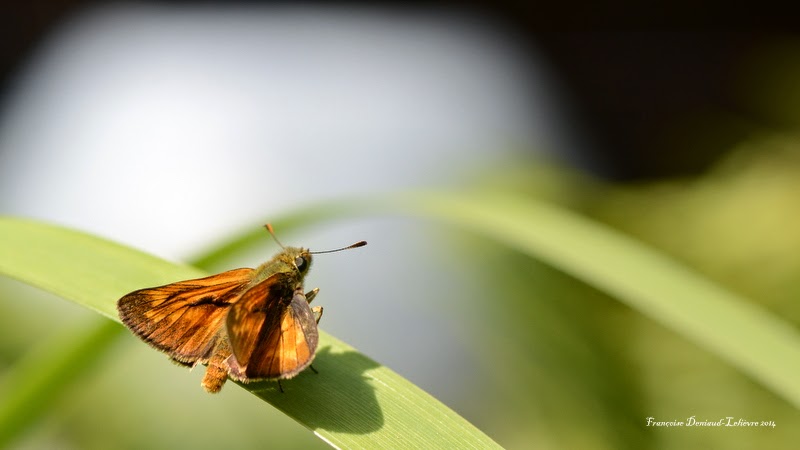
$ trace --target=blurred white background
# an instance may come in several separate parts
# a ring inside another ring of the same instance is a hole
[[[545,148],[559,152],[568,147],[551,98],[555,87],[535,67],[500,29],[474,16],[409,10],[356,10],[292,7],[176,7],[118,4],[81,13],[52,34],[17,79],[0,116],[0,212],[35,218],[94,233],[173,260],[188,258],[231,234],[259,227],[271,216],[300,205],[353,195],[425,186],[455,186],[471,169],[502,161],[518,149]],[[458,410],[465,389],[481,382],[458,312],[457,294],[477,286],[448,268],[455,257],[442,253],[436,237],[417,221],[388,218],[344,222],[300,236],[278,234],[286,244],[324,250],[366,238],[368,248],[318,257],[307,284],[322,288],[318,303],[326,308],[322,328],[389,366]],[[265,232],[263,251],[240,265],[256,266],[277,250]]]

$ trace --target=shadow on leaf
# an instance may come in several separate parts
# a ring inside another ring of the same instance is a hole
[[[255,395],[265,400],[292,417],[297,418],[302,417],[302,422],[314,430],[320,429],[342,433],[363,434],[379,430],[384,424],[383,415],[368,377],[365,372],[380,365],[376,362],[354,351],[347,351],[340,353],[332,353],[330,345],[318,351],[313,367],[320,373],[307,370],[290,380],[280,382],[285,392],[281,393],[277,383],[273,381],[258,382],[243,386]]]

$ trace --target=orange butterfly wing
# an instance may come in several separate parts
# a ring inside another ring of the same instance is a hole
[[[230,306],[238,300],[251,280],[254,270],[246,267],[203,278],[174,283],[158,287],[139,290],[126,295],[118,301],[118,310],[123,323],[137,335],[154,347],[167,353],[176,361],[186,365],[206,362],[215,348],[218,335]]]
[[[242,381],[265,379],[291,378],[311,364],[318,344],[318,332],[315,317],[301,289],[295,293],[293,278],[289,274],[279,273],[273,275],[246,291],[239,302],[233,305],[227,319],[227,328],[235,360],[231,365],[231,375]]]

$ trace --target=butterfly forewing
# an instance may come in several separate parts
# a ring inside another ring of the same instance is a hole
[[[295,278],[288,274],[277,273],[248,290],[239,302],[232,307],[227,319],[227,326],[233,352],[241,372],[236,375],[245,380],[289,378],[297,374],[311,363],[317,346],[318,334],[314,316],[302,292],[295,290]]]
[[[190,365],[200,362],[206,362],[214,348],[218,334],[225,321],[230,305],[236,302],[253,276],[253,269],[242,268],[203,278],[179,282],[159,287],[139,290],[126,295],[117,303],[122,321],[140,337],[155,347],[167,353],[177,361]]]

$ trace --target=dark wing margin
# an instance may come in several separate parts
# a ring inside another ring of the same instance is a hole
[[[153,288],[138,290],[126,295],[119,300],[117,305],[120,317],[125,325],[132,330],[135,334],[154,347],[168,354],[176,361],[186,365],[206,362],[214,348],[219,331],[222,327],[230,305],[238,300],[252,277],[253,269],[242,268],[207,277],[179,282]]]

